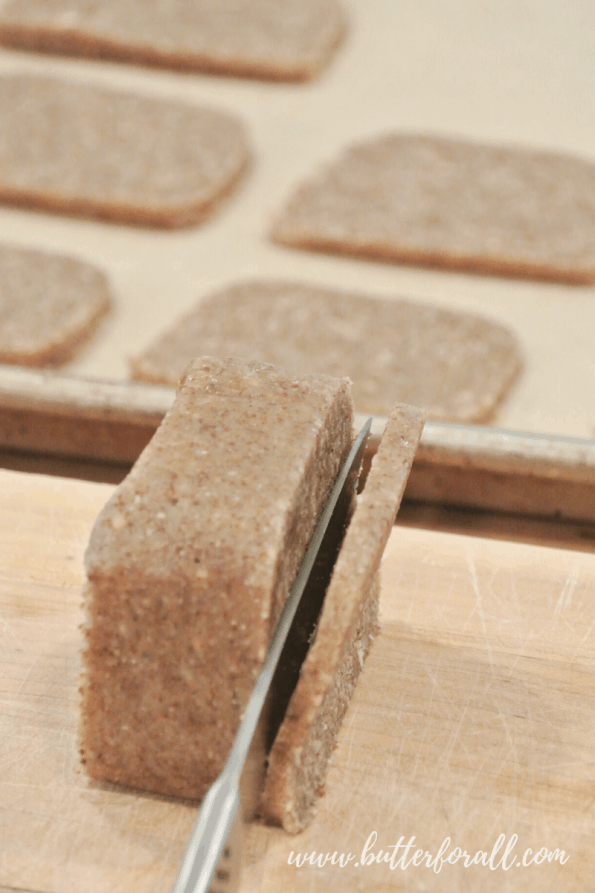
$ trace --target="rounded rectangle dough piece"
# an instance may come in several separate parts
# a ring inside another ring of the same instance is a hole
[[[109,284],[105,275],[89,264],[67,257],[29,249],[0,245],[0,363],[18,364],[32,366],[56,365],[69,359],[93,333],[101,319],[109,312],[112,303]]]
[[[139,380],[175,385],[191,357],[202,355],[230,355],[279,365],[298,372],[315,372],[337,376],[348,375],[352,380],[355,405],[358,411],[387,416],[397,401],[426,408],[429,418],[463,422],[476,422],[489,420],[521,368],[522,355],[515,337],[503,326],[474,314],[455,312],[401,299],[389,300],[297,283],[274,281],[250,281],[233,285],[207,297],[131,362],[132,376]]]
[[[227,114],[172,100],[150,98],[42,76],[20,75],[0,77],[0,201],[32,208],[150,226],[177,227],[199,223],[234,186],[248,163],[248,143],[242,123]]]
[[[372,257],[383,260],[575,283],[595,282],[595,163],[553,151],[482,144],[465,140],[416,134],[393,133],[375,138],[347,148],[337,160],[299,186],[277,218],[271,233],[275,242],[297,247]]]
[[[338,0],[185,0],[66,0],[10,0],[0,6],[0,42],[8,46],[94,57],[100,57],[187,70],[204,70],[222,73],[283,80],[302,80],[313,77],[329,58],[345,31],[345,18]]]

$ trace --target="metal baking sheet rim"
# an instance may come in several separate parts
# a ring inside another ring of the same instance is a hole
[[[427,421],[405,495],[411,499],[572,520],[595,521],[595,441],[467,425],[459,425]],[[0,366],[0,449],[132,465],[152,435],[174,399],[174,388],[80,378],[10,366]],[[386,421],[379,417],[374,419],[370,449],[372,453]],[[356,423],[361,424],[366,416],[357,416]]]

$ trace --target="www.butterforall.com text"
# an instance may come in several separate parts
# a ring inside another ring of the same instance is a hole
[[[375,849],[378,837],[374,830],[368,837],[359,856],[351,853],[296,853],[292,850],[288,858],[288,864],[301,868],[306,865],[321,868],[331,865],[340,869],[351,865],[355,867],[368,867],[374,864],[387,864],[391,870],[405,870],[411,867],[424,867],[439,873],[445,865],[453,865],[461,862],[464,867],[480,865],[491,870],[508,870],[514,867],[527,867],[533,864],[539,865],[545,862],[565,864],[569,857],[564,850],[543,848],[536,851],[528,848],[521,854],[517,848],[518,835],[512,834],[507,842],[504,834],[500,834],[490,851],[477,850],[471,854],[457,846],[451,847],[451,837],[445,838],[435,855],[423,849],[416,848],[414,835],[406,841],[402,835],[397,842],[383,849]]]

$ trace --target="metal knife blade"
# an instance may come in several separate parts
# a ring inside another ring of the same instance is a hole
[[[177,878],[171,893],[207,893],[216,889],[212,885],[216,872],[224,863],[222,857],[232,826],[238,832],[239,783],[241,772],[287,636],[330,520],[343,492],[356,486],[372,422],[370,417],[357,436],[331,490],[313,533],[294,582],[290,590],[261,671],[257,679],[232,748],[223,770],[204,798]],[[236,884],[238,876],[239,842],[235,841],[234,870],[221,870],[222,887],[231,892],[232,886],[225,879]]]

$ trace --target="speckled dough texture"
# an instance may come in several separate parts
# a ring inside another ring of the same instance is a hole
[[[297,283],[253,281],[234,285],[208,297],[130,363],[133,377],[139,380],[175,385],[190,358],[200,355],[231,355],[281,365],[288,369],[349,376],[353,382],[354,403],[358,411],[387,416],[397,401],[425,407],[430,418],[463,422],[488,421],[522,366],[521,351],[514,336],[505,327],[476,315],[445,310],[404,300],[385,300]]]
[[[302,80],[312,77],[328,59],[344,33],[344,16],[338,0],[101,0],[10,0],[0,6],[0,41],[8,46],[89,56],[96,56],[162,66],[288,80]]]
[[[274,224],[273,240],[292,246],[340,252],[416,264],[442,266],[486,273],[584,283],[595,282],[595,163],[555,152],[474,143],[462,140],[415,134],[390,134],[351,147],[323,171],[298,189]]]
[[[248,161],[247,141],[242,124],[226,114],[180,102],[150,98],[40,76],[20,75],[0,77],[0,201],[40,209],[158,227],[179,227],[199,222],[235,184]]]
[[[321,376],[291,376],[274,367],[225,359],[201,358],[190,365],[171,410],[124,482],[120,485],[96,521],[87,550],[86,628],[81,729],[82,750],[90,776],[164,794],[201,798],[223,767],[286,597],[327,494],[353,439],[353,417],[349,382]]]
[[[325,598],[314,641],[304,661],[298,683],[270,753],[263,803],[264,812],[290,832],[301,831],[314,816],[338,732],[377,628],[380,561],[395,519],[424,423],[424,412],[408,406],[398,405],[391,414],[342,545]]]
[[[56,365],[69,359],[94,332],[99,321],[109,312],[111,305],[110,287],[104,274],[89,264],[67,257],[0,244],[0,362],[33,366]]]

